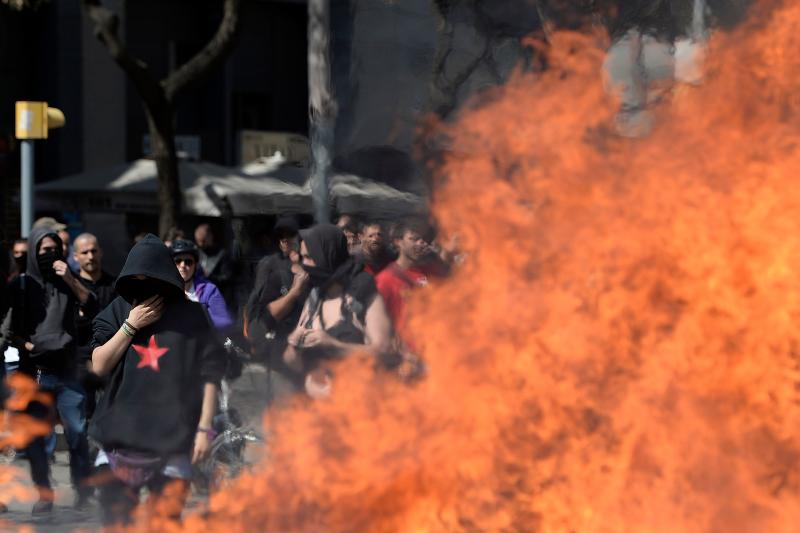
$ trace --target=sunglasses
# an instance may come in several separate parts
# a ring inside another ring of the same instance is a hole
[[[195,260],[191,258],[179,258],[175,259],[175,265],[179,265],[182,263],[190,267],[195,265]]]

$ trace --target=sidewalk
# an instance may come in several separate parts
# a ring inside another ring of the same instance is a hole
[[[38,533],[65,533],[79,529],[90,532],[101,530],[96,498],[83,510],[77,511],[72,508],[74,496],[70,483],[69,468],[69,456],[67,451],[56,451],[55,462],[51,467],[51,474],[56,497],[54,509],[51,514],[35,518],[31,514],[32,502],[8,501],[9,513],[0,514],[0,533],[16,531],[21,527],[31,527]],[[255,365],[248,365],[240,378],[233,383],[231,405],[238,409],[245,425],[261,434],[261,417],[267,401],[266,388],[266,373],[263,367]],[[29,464],[25,459],[18,459],[10,463],[10,468],[20,469],[20,478],[30,487]],[[202,505],[204,499],[193,493],[187,505],[187,513]],[[258,455],[263,452],[249,446],[247,456]]]

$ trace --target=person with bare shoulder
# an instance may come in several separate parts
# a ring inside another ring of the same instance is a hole
[[[357,350],[369,352],[380,358],[391,348],[391,323],[382,298],[376,289],[373,277],[363,270],[363,264],[350,256],[347,240],[341,229],[329,224],[321,224],[300,232],[302,265],[307,274],[312,288],[296,328],[289,337],[284,359],[289,366],[305,375],[305,390],[311,397],[320,398],[330,395],[332,386],[332,371],[329,361],[346,356]]]

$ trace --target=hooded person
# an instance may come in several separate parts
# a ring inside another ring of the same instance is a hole
[[[182,509],[191,472],[191,465],[204,458],[208,451],[218,387],[225,370],[225,352],[203,307],[185,296],[184,283],[175,266],[170,250],[155,235],[148,235],[133,247],[115,284],[119,296],[95,318],[93,325],[92,355],[93,369],[99,376],[108,376],[107,387],[99,400],[89,433],[100,445],[101,451],[95,464],[109,473],[100,489],[100,503],[103,522],[107,524],[127,522],[139,499],[139,491],[146,486],[154,497],[177,497],[176,509]],[[162,492],[168,481],[177,484],[181,490]]]
[[[370,352],[377,357],[388,352],[391,341],[391,324],[382,299],[375,286],[373,277],[364,271],[362,262],[350,255],[346,237],[340,228],[326,223],[300,232],[302,265],[308,276],[311,289],[297,326],[288,339],[284,360],[294,370],[305,374],[305,389],[313,397],[324,397],[330,394],[332,371],[327,361],[345,356],[357,350]]]
[[[12,282],[10,294],[11,315],[8,339],[19,351],[19,371],[29,375],[36,380],[41,390],[53,396],[55,407],[61,419],[70,453],[70,470],[72,482],[76,492],[76,506],[84,506],[91,491],[86,484],[89,471],[89,456],[86,435],[85,405],[86,395],[78,379],[78,360],[76,346],[76,320],[79,304],[90,308],[97,303],[94,295],[73,276],[65,261],[61,240],[53,228],[46,226],[32,228],[29,240],[31,251],[27,257],[27,273]],[[32,511],[36,514],[52,511],[53,497],[49,476],[49,463],[43,437],[38,437],[29,444],[26,454],[30,462],[32,478],[41,496]],[[35,416],[50,418],[50,408],[31,404],[28,411]]]

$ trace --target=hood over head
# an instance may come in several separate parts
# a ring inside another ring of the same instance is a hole
[[[30,244],[29,251],[27,258],[27,269],[26,274],[42,284],[45,279],[52,277],[50,272],[42,272],[38,255],[42,240],[46,237],[52,238],[56,244],[56,253],[48,259],[51,266],[53,260],[64,260],[63,255],[63,246],[62,241],[58,235],[56,230],[51,227],[45,226],[39,226],[31,229],[28,239]]]
[[[174,263],[170,250],[159,238],[152,234],[148,234],[131,249],[122,270],[115,283],[115,288],[118,294],[129,303],[140,302],[158,293],[168,299],[184,297],[184,283]],[[147,279],[136,279],[137,276],[145,276]]]
[[[316,262],[314,267],[303,265],[304,270],[308,273],[312,286],[319,287],[323,291],[335,283],[342,283],[346,285],[352,277],[363,269],[363,263],[350,256],[346,238],[342,230],[336,226],[329,224],[320,224],[304,230],[300,230],[300,237],[305,244],[309,255]]]

